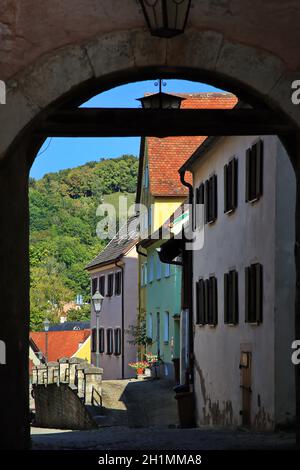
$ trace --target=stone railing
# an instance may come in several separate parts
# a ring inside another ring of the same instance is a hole
[[[102,406],[102,381],[103,369],[92,366],[82,359],[78,358],[63,358],[56,362],[49,362],[45,364],[37,366],[32,369],[32,387],[42,385],[46,387],[51,384],[57,384],[58,387],[61,384],[67,384],[74,390],[76,390],[78,396],[85,405]]]

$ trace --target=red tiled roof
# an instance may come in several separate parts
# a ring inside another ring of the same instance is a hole
[[[148,137],[146,139],[149,170],[150,190],[151,194],[155,196],[186,196],[188,192],[187,188],[181,184],[178,170],[183,164],[205,140],[207,136],[183,136],[181,137],[168,137],[164,138]],[[227,93],[218,93],[215,92],[211,93],[175,94],[187,98],[182,101],[181,108],[198,109],[231,109],[236,105],[238,100],[234,95]],[[187,175],[185,179],[191,183],[191,175]]]
[[[70,331],[48,331],[48,361],[56,361],[61,358],[66,357],[72,357],[76,352],[79,348],[81,342],[82,344],[90,335],[90,330],[74,330]],[[45,357],[45,332],[31,332],[30,335],[36,345]]]

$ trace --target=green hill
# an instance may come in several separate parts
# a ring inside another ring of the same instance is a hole
[[[30,178],[29,185],[30,215],[30,258],[31,280],[31,328],[36,329],[40,327],[43,320],[47,315],[52,321],[57,321],[62,311],[63,304],[67,301],[75,299],[78,294],[83,296],[84,301],[89,300],[90,292],[89,276],[84,270],[84,266],[98,253],[105,247],[106,241],[100,240],[96,235],[96,225],[100,219],[96,215],[96,208],[103,202],[118,206],[118,198],[122,195],[128,196],[128,205],[134,203],[138,166],[138,159],[131,155],[126,155],[113,159],[102,159],[98,162],[90,162],[82,166],[47,174],[40,181]],[[81,318],[87,318],[89,308],[81,309]],[[71,311],[70,318],[77,319],[79,314]]]

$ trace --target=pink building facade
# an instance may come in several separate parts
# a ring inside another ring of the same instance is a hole
[[[99,367],[103,368],[103,378],[109,380],[135,377],[135,371],[127,365],[131,362],[135,362],[137,357],[137,347],[129,343],[133,338],[128,331],[131,325],[135,325],[137,321],[138,297],[138,262],[137,258],[135,230],[127,230],[132,222],[132,218],[110,242],[107,246],[87,267],[91,277],[91,296],[98,290],[104,297],[100,318],[99,339],[99,348],[100,354]],[[91,352],[91,363],[96,365],[97,338],[96,325],[96,316],[92,306],[91,309],[91,327],[92,331]]]

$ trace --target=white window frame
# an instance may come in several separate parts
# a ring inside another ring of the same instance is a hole
[[[165,277],[170,277],[171,265],[168,263],[166,263],[165,266]]]
[[[150,312],[148,316],[148,337],[152,339],[153,339],[153,316],[151,312]]]
[[[170,316],[168,311],[165,311],[164,314],[164,343],[169,343],[169,335],[170,331],[169,318]]]
[[[149,264],[149,282],[153,282],[154,278],[154,258],[153,254],[150,255]]]
[[[156,279],[159,280],[161,279],[162,275],[162,266],[158,253],[157,256],[157,261],[156,268],[157,266],[156,273]]]

